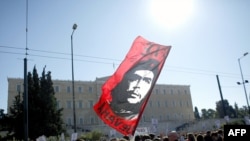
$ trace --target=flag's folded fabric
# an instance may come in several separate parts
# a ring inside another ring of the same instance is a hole
[[[140,36],[138,36],[134,41],[130,49],[125,58],[117,69],[115,73],[103,84],[102,89],[102,94],[101,94],[98,102],[94,106],[94,110],[96,113],[103,121],[105,123],[119,132],[124,135],[133,135],[135,131],[151,93],[156,82],[159,76],[169,52],[170,52],[171,46],[166,46],[151,42],[147,40]]]

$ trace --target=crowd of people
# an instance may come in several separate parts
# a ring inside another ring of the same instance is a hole
[[[219,129],[217,130],[202,132],[191,132],[187,133],[181,132],[172,131],[170,132],[166,135],[144,134],[146,135],[135,135],[134,137],[124,136],[120,138],[115,137],[108,140],[111,141],[224,141],[224,134],[223,129]]]

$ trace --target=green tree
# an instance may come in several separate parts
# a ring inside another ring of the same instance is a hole
[[[40,84],[41,90],[39,94],[41,102],[41,106],[40,106],[42,114],[48,116],[43,117],[43,120],[45,127],[43,130],[44,135],[49,136],[54,136],[59,134],[57,133],[61,133],[65,131],[64,130],[62,126],[63,125],[63,121],[61,118],[63,109],[57,109],[57,102],[55,96],[54,96],[55,94],[51,77],[51,72],[48,72],[46,75],[45,72],[45,67],[42,73],[42,77],[40,79]]]
[[[207,110],[205,109],[201,109],[202,119],[209,119]]]
[[[43,115],[41,113],[39,114],[38,115],[36,111],[42,111],[41,106],[39,94],[41,90],[39,77],[37,71],[36,67],[34,67],[32,73],[29,72],[27,76],[28,84],[28,95],[29,95],[28,99],[29,105],[28,103],[29,115],[28,113],[29,121],[29,127],[32,127],[33,130],[29,130],[29,134],[30,138],[34,138],[39,136],[42,134],[39,129],[41,129],[40,124],[42,123],[43,117],[42,119]]]
[[[246,106],[241,107],[243,108],[239,108],[237,114],[238,118],[244,118],[247,114],[248,116],[248,107]]]
[[[203,109],[201,110],[202,114],[202,119],[212,119],[216,117],[216,111],[212,109]]]
[[[23,109],[24,105],[23,107],[23,101],[22,103],[20,92],[19,93],[15,98],[13,102],[13,106],[11,107],[10,108],[10,116],[7,117],[7,121],[9,122],[8,124],[10,128],[9,129],[9,133],[14,132],[13,136],[17,139],[23,139],[24,131],[23,123],[24,119]]]
[[[224,106],[224,108],[223,107],[221,99],[220,101],[216,102],[216,110],[218,113],[219,118],[225,118],[223,117],[227,115],[231,118],[235,118],[236,117],[236,113],[232,106],[228,104],[230,103],[226,100],[223,100]],[[224,109],[225,107],[225,112],[224,114]]]
[[[57,109],[57,104],[53,87],[53,83],[51,77],[51,72],[45,73],[45,66],[41,75],[40,79],[35,66],[32,73],[28,72],[27,76],[28,82],[28,118],[29,134],[29,138],[33,140],[42,135],[48,136],[56,136],[66,131],[63,127],[62,112],[63,109]],[[19,94],[14,101],[12,107],[10,107],[10,114],[8,117],[12,123],[10,123],[14,133],[14,137],[19,140],[24,138],[23,111],[23,102]]]
[[[4,121],[5,116],[4,111],[3,109],[0,109],[0,131],[4,131],[4,126],[5,126],[3,121]]]
[[[91,131],[93,132],[89,132],[81,135],[80,138],[80,139],[94,141],[100,140],[103,135],[104,134],[99,131]]]
[[[239,108],[237,103],[234,104],[234,109],[236,114],[236,118],[240,117],[239,116],[238,113],[239,115]]]
[[[195,105],[194,115],[195,119],[199,119],[197,120],[201,119],[199,112],[197,107]]]
[[[208,109],[207,112],[207,116],[208,114],[209,119],[212,119],[216,117],[216,111],[212,109]]]

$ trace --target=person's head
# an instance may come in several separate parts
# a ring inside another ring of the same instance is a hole
[[[215,141],[218,139],[218,133],[216,132],[212,132],[211,135],[212,139]]]
[[[188,141],[196,141],[195,135],[192,133],[188,133],[187,137]]]
[[[130,139],[131,138],[127,135],[124,135],[123,138],[129,141]]]
[[[134,141],[141,141],[142,139],[140,135],[136,135]]]
[[[152,140],[156,137],[155,134],[151,133],[149,135]]]
[[[178,139],[179,137],[177,132],[176,131],[172,131],[170,132],[169,132],[167,136],[168,136],[168,140],[171,141],[178,141]]]
[[[206,133],[207,136],[211,136],[211,131],[209,129]]]
[[[204,136],[202,134],[198,134],[196,138],[197,140],[198,141],[204,141]]]
[[[169,140],[168,136],[163,136],[162,141],[169,141]]]
[[[115,137],[113,138],[111,138],[110,141],[119,141],[119,138]]]
[[[220,129],[217,131],[218,135],[224,136],[223,135],[223,131],[224,130]]]

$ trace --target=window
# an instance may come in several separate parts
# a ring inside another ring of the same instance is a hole
[[[68,125],[72,125],[71,120],[71,118],[68,118],[67,121]]]
[[[78,87],[78,93],[82,93],[83,91],[82,87]]]
[[[169,102],[165,101],[165,107],[168,107],[168,103]]]
[[[57,109],[60,109],[61,105],[60,106],[60,101],[57,101]]]
[[[82,125],[83,125],[84,121],[83,118],[80,118],[79,120],[79,124]]]
[[[21,85],[17,85],[17,90],[16,88],[17,92],[21,92]]]
[[[166,94],[166,90],[164,88],[163,93],[164,94]]]
[[[146,120],[146,118],[143,114],[142,119],[142,121],[145,122]]]
[[[92,93],[93,90],[92,87],[89,87],[89,93]]]
[[[151,108],[152,106],[152,101],[149,101],[149,104]]]
[[[79,101],[79,105],[78,106],[80,109],[83,108],[83,102],[81,101]]]
[[[171,88],[171,93],[173,96],[173,90]]]
[[[182,113],[181,115],[181,119],[184,119],[184,115]]]
[[[156,94],[159,94],[159,90],[157,88],[155,91]]]
[[[71,91],[71,87],[69,85],[67,88],[67,93],[70,93]]]
[[[89,105],[90,107],[89,108],[93,107],[93,101],[91,100],[89,101]]]
[[[178,117],[176,113],[173,115],[174,120],[175,119],[179,118]]]
[[[91,122],[90,120],[91,124],[94,124],[94,118],[92,117],[90,118]]]
[[[67,108],[70,109],[71,109],[71,101],[67,101]]]
[[[184,90],[184,93],[187,94],[188,94],[187,90]]]
[[[169,120],[169,115],[166,115],[166,119]]]
[[[157,102],[158,106],[159,108],[160,106],[160,101]]]
[[[173,107],[175,107],[175,101],[171,102],[173,103]]]
[[[59,86],[55,86],[54,89],[55,92],[59,92]]]
[[[178,92],[179,96],[181,93],[179,89]]]

